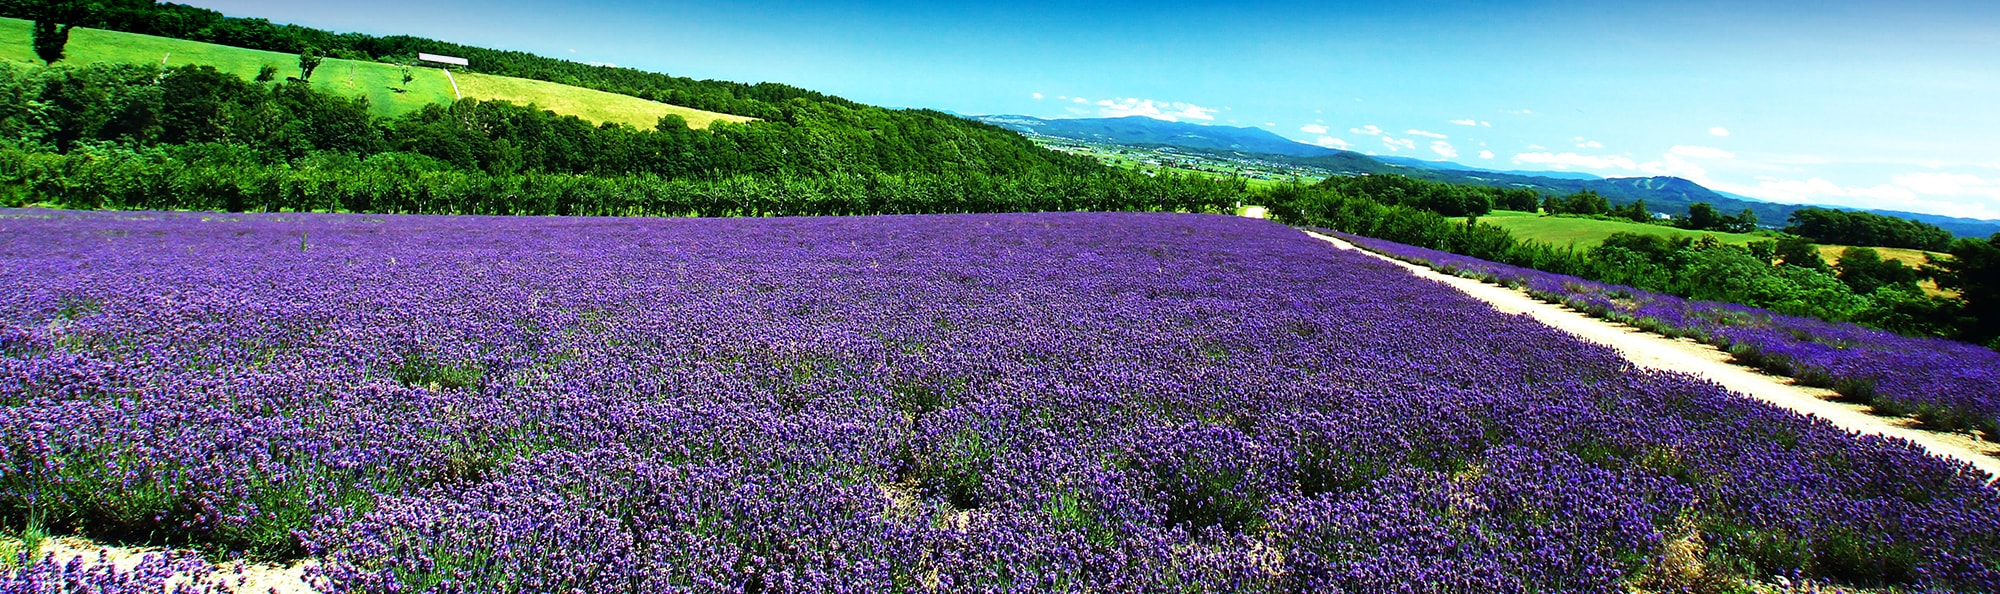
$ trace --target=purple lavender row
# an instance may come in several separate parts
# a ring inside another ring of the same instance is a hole
[[[318,581],[335,592],[1416,591],[1667,591],[1777,578],[1974,592],[2000,589],[2000,496],[1983,475],[1899,441],[1858,437],[1684,376],[1635,370],[1615,354],[1272,223],[1218,215],[1064,214],[708,220],[50,212],[0,211],[0,491],[0,523],[276,558],[321,557]]]
[[[1913,415],[1926,424],[1944,430],[1975,430],[2000,441],[2000,352],[1970,344],[1934,338],[1909,337],[1856,325],[1789,316],[1735,304],[1687,300],[1682,298],[1375,239],[1329,232],[1369,250],[1445,271],[1525,289],[1536,297],[1669,336],[1697,338],[1730,352],[1739,361],[1819,387],[1833,388],[1848,400],[1872,404],[1879,412],[1894,416]]]

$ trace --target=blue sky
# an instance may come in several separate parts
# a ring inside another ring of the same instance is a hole
[[[2000,8],[1959,1],[1516,2],[1414,1],[1238,3],[1144,2],[921,3],[917,2],[561,2],[550,0],[273,2],[244,0],[190,0],[222,12],[345,31],[404,33],[703,78],[782,82],[884,106],[1059,117],[1141,115],[1207,124],[1263,127],[1298,140],[1377,154],[1448,160],[1495,169],[1585,171],[1607,176],[1679,175],[1716,189],[1774,201],[1820,203],[2000,219]]]

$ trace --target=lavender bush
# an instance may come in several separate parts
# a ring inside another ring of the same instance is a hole
[[[1818,387],[1833,388],[1849,400],[1872,404],[1879,412],[1893,416],[1912,415],[1929,426],[1948,431],[1974,430],[2000,441],[2000,351],[1943,339],[1908,337],[1851,324],[1782,315],[1742,305],[1692,300],[1613,285],[1364,237],[1333,233],[1366,249],[1456,274],[1523,288],[1538,298],[1670,336],[1699,338],[1731,353],[1737,360]]]
[[[1269,222],[1196,214],[1064,214],[733,220],[219,215],[5,211],[0,233],[0,517],[111,540],[175,544],[274,559],[321,557],[316,583],[330,592],[1626,591],[1715,589],[1771,576],[1976,592],[2000,587],[2000,495],[1977,470],[1929,456],[1909,443],[1855,436],[1684,376],[1637,370],[1607,351]]]

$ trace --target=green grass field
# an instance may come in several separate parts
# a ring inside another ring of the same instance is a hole
[[[1541,216],[1535,213],[1512,211],[1495,211],[1479,219],[1506,229],[1517,238],[1561,245],[1574,245],[1581,249],[1594,248],[1614,233],[1624,232],[1677,237],[1699,238],[1703,236],[1713,236],[1724,244],[1743,245],[1757,240],[1772,239],[1767,235],[1692,231],[1659,225],[1577,218]]]
[[[1769,232],[1746,234],[1692,231],[1658,225],[1562,217],[1548,217],[1520,211],[1495,211],[1479,220],[1505,228],[1517,238],[1561,245],[1573,244],[1582,249],[1589,249],[1601,244],[1605,238],[1616,232],[1638,233],[1677,237],[1713,236],[1725,244],[1742,245],[1754,241],[1774,238]],[[1897,248],[1874,248],[1884,260],[1899,260],[1912,267],[1919,267],[1927,263],[1931,253],[1920,250]],[[1836,245],[1822,245],[1817,247],[1828,264],[1837,263],[1841,254],[1848,246]],[[1933,281],[1925,280],[1919,284],[1928,293],[1938,295],[1952,294],[1940,290]]]
[[[596,123],[615,122],[650,130],[664,114],[681,115],[692,128],[704,128],[716,120],[744,122],[753,118],[716,113],[660,103],[627,96],[547,82],[469,73],[456,73],[460,92],[469,98],[529,104]],[[171,66],[201,63],[248,79],[266,65],[276,67],[280,76],[298,76],[297,55],[247,49],[152,36],[80,28],[72,31],[64,62],[74,64],[108,62],[165,64]],[[407,86],[402,83],[403,70],[398,65],[328,58],[317,69],[312,80],[316,88],[367,98],[372,111],[379,115],[398,115],[435,103],[450,103],[456,96],[445,72],[436,68],[411,68],[414,80]],[[0,17],[0,59],[40,65],[32,50],[30,21]]]

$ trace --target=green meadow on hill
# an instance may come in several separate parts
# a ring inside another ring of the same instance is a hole
[[[600,124],[612,122],[650,130],[663,115],[680,115],[693,128],[701,129],[716,121],[744,122],[752,118],[693,109],[627,96],[549,82],[472,73],[454,73],[459,93],[468,98],[527,104]],[[280,77],[298,75],[297,55],[129,33],[79,28],[72,32],[65,62],[75,64],[99,62],[152,63],[173,66],[192,64],[205,65],[246,78],[255,77],[264,66],[275,67]],[[366,98],[376,115],[392,116],[416,110],[427,104],[449,103],[456,98],[451,78],[440,68],[409,67],[413,80],[403,84],[404,67],[395,64],[327,58],[314,73],[312,83],[319,89]],[[30,46],[30,21],[0,17],[0,59],[39,64]]]
[[[1560,246],[1573,244],[1580,249],[1590,249],[1602,243],[1605,238],[1619,232],[1695,238],[1711,235],[1724,244],[1743,245],[1757,240],[1772,239],[1767,235],[1702,231],[1694,231],[1660,225],[1570,217],[1545,216],[1527,212],[1497,210],[1479,218],[1481,221],[1505,228],[1517,238],[1548,243]]]

